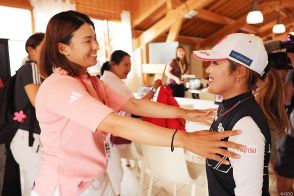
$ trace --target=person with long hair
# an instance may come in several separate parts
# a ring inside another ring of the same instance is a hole
[[[42,130],[40,134],[42,155],[41,167],[33,188],[32,195],[48,196],[57,195],[71,196],[76,195],[95,195],[106,196],[115,195],[106,173],[107,160],[109,145],[105,139],[106,132],[118,136],[141,143],[163,146],[180,147],[202,156],[224,163],[228,162],[216,154],[238,158],[237,154],[222,147],[243,150],[245,146],[232,142],[219,141],[219,139],[239,134],[241,131],[232,131],[220,133],[213,133],[205,130],[189,133],[161,127],[128,117],[120,116],[114,112],[125,111],[136,115],[163,118],[181,118],[192,121],[207,122],[215,115],[215,110],[189,110],[160,104],[147,100],[138,100],[121,95],[111,90],[108,85],[101,81],[96,76],[92,76],[87,73],[87,68],[96,64],[99,45],[96,39],[95,26],[88,16],[79,12],[70,10],[56,14],[50,20],[47,26],[45,40],[40,62],[41,72],[46,78],[38,92],[36,102],[36,113]]]
[[[269,195],[269,184],[268,167],[270,156],[270,150],[271,138],[269,126],[263,110],[256,101],[252,92],[254,90],[259,77],[265,74],[268,61],[267,53],[261,39],[253,35],[241,33],[235,33],[226,36],[216,45],[210,50],[195,51],[194,55],[201,60],[212,61],[210,65],[206,70],[209,77],[208,84],[208,92],[220,95],[224,98],[218,109],[217,114],[210,128],[212,132],[222,132],[229,129],[235,129],[242,130],[242,134],[224,139],[229,141],[240,142],[246,145],[247,149],[243,151],[239,151],[241,158],[237,160],[225,157],[231,164],[225,165],[215,160],[207,159],[206,166],[209,194],[210,196],[229,195],[245,196],[250,195],[261,195],[265,196]]]
[[[276,154],[277,142],[278,138],[286,134],[290,128],[290,124],[286,109],[284,105],[285,97],[286,92],[284,88],[283,88],[288,70],[291,69],[288,62],[287,63],[288,58],[286,52],[278,52],[274,53],[268,53],[269,61],[268,70],[266,74],[258,80],[254,94],[256,100],[259,104],[263,111],[268,122],[271,132],[272,143],[271,144],[271,166],[275,166]]]
[[[182,77],[186,72],[187,74],[189,64],[188,63],[186,55],[186,52],[183,46],[178,46],[176,50],[176,58],[172,59],[172,60],[167,66],[165,70],[165,74],[168,78],[167,80],[167,84],[173,91],[173,96],[176,97],[184,97],[185,95],[185,88],[184,81]]]
[[[116,50],[111,54],[110,61],[105,62],[102,66],[100,71],[101,75],[100,80],[104,82],[114,91],[123,95],[127,97],[134,97],[132,92],[122,80],[127,78],[128,75],[131,70],[131,60],[130,56],[127,52],[120,50]],[[123,179],[123,170],[121,162],[121,158],[123,153],[129,149],[131,141],[120,137],[116,137],[111,134],[109,138],[110,142],[110,152],[111,156],[108,160],[108,164],[107,171],[111,182],[115,192],[118,196],[121,192],[121,183]],[[157,90],[161,83],[161,80],[156,80],[152,87],[146,95],[141,98],[143,99],[152,99]],[[131,117],[132,114],[124,111],[119,111],[118,115]],[[134,193],[135,196],[138,193]]]

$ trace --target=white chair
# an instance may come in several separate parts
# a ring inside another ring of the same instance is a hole
[[[191,196],[196,196],[196,183],[199,182],[198,180],[201,175],[204,176],[205,174],[205,167],[203,163],[199,163],[187,164],[185,157],[185,151],[181,148],[175,148],[173,153],[171,152],[169,147],[161,147],[146,145],[142,145],[143,157],[147,167],[152,171],[149,184],[148,191],[148,196],[151,196],[153,183],[154,175],[162,179],[173,183],[173,195],[176,196],[177,194],[177,184],[191,184]]]

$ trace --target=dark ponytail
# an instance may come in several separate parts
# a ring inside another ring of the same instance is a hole
[[[110,67],[110,63],[111,62],[107,61],[104,63],[103,64],[100,70],[101,77],[103,75],[105,70],[110,70],[111,66]]]

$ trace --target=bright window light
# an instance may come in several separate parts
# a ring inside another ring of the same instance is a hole
[[[0,38],[8,39],[10,61],[11,75],[13,75],[18,68],[22,65],[23,60],[27,55],[25,48],[25,43],[27,39],[32,33],[32,25],[31,12],[25,9],[13,8],[4,6],[0,6],[0,23],[1,29],[0,34]]]

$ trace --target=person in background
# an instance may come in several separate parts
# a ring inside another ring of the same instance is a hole
[[[288,71],[285,84],[286,97],[285,102],[288,111],[291,127],[286,135],[279,137],[277,143],[277,156],[275,164],[275,170],[277,174],[277,190],[280,195],[285,194],[293,194],[294,192],[293,188],[294,178],[294,171],[293,167],[294,161],[294,128],[293,130],[294,124],[294,112],[293,107],[294,103],[293,99],[294,91],[294,68]]]
[[[57,195],[71,196],[76,195],[82,196],[89,195],[114,195],[113,189],[105,173],[107,164],[108,146],[105,136],[106,131],[111,134],[141,143],[163,146],[181,147],[200,155],[225,163],[227,162],[216,154],[238,158],[237,154],[221,148],[223,147],[244,150],[244,146],[231,142],[223,142],[218,139],[234,135],[239,135],[240,131],[234,131],[219,133],[214,133],[207,131],[199,131],[190,133],[159,127],[133,118],[116,115],[116,111],[123,111],[142,116],[173,118],[182,118],[192,121],[204,122],[214,116],[214,110],[189,110],[160,104],[147,100],[138,100],[121,95],[111,90],[108,85],[101,81],[96,76],[92,76],[87,73],[87,68],[97,63],[97,53],[99,46],[96,37],[94,24],[87,15],[71,10],[65,12],[61,12],[53,16],[47,25],[46,36],[40,62],[41,72],[46,78],[38,91],[36,102],[36,113],[41,128],[42,158],[41,167],[33,188],[32,195],[48,196]]]
[[[110,61],[105,62],[101,68],[101,75],[100,80],[104,82],[114,91],[129,98],[134,98],[133,93],[126,85],[122,80],[127,78],[128,75],[131,70],[131,61],[130,56],[127,52],[120,50],[116,50],[111,54]],[[110,157],[108,160],[108,166],[107,170],[108,174],[116,195],[119,195],[121,192],[121,184],[123,177],[123,169],[121,163],[121,156],[128,147],[131,141],[118,137],[111,135],[110,138]],[[152,99],[157,90],[161,83],[161,80],[156,80],[150,90],[142,99]],[[131,117],[131,113],[123,111],[119,111],[118,115]],[[136,195],[136,193],[133,194]]]
[[[42,80],[39,70],[38,61],[41,45],[45,35],[44,33],[35,33],[28,38],[25,45],[25,48],[28,54],[28,61],[18,69],[16,78],[14,99],[16,110],[18,114],[18,121],[21,123],[10,145],[11,150],[14,158],[20,167],[21,179],[23,179],[22,188],[22,196],[29,196],[33,185],[34,179],[36,176],[40,166],[41,157],[39,149],[40,142],[39,141],[40,128],[37,119],[36,121],[35,106],[35,101],[37,92],[41,84]]]
[[[188,63],[185,50],[182,46],[178,46],[176,50],[176,58],[172,59],[172,60],[167,66],[165,70],[165,74],[168,78],[167,80],[167,84],[173,91],[173,96],[176,97],[184,97],[185,95],[185,88],[184,81],[182,77],[186,72],[187,74],[189,64]]]
[[[216,45],[211,50],[199,51],[195,51],[194,54],[200,60],[212,61],[206,71],[209,76],[209,83],[208,92],[220,95],[224,98],[218,109],[217,114],[211,126],[211,130],[217,132],[223,132],[224,130],[235,129],[242,130],[242,134],[232,137],[226,138],[225,140],[246,144],[247,148],[245,151],[240,151],[241,158],[237,160],[225,157],[231,164],[225,165],[215,160],[207,159],[206,164],[206,169],[208,181],[209,196],[232,195],[240,196],[257,195],[269,196],[269,184],[268,167],[270,156],[270,147],[271,141],[270,130],[264,112],[255,99],[252,92],[256,87],[256,83],[259,77],[265,74],[268,61],[267,53],[261,39],[253,35],[241,33],[235,33],[226,36]],[[268,92],[271,86],[264,90]]]

